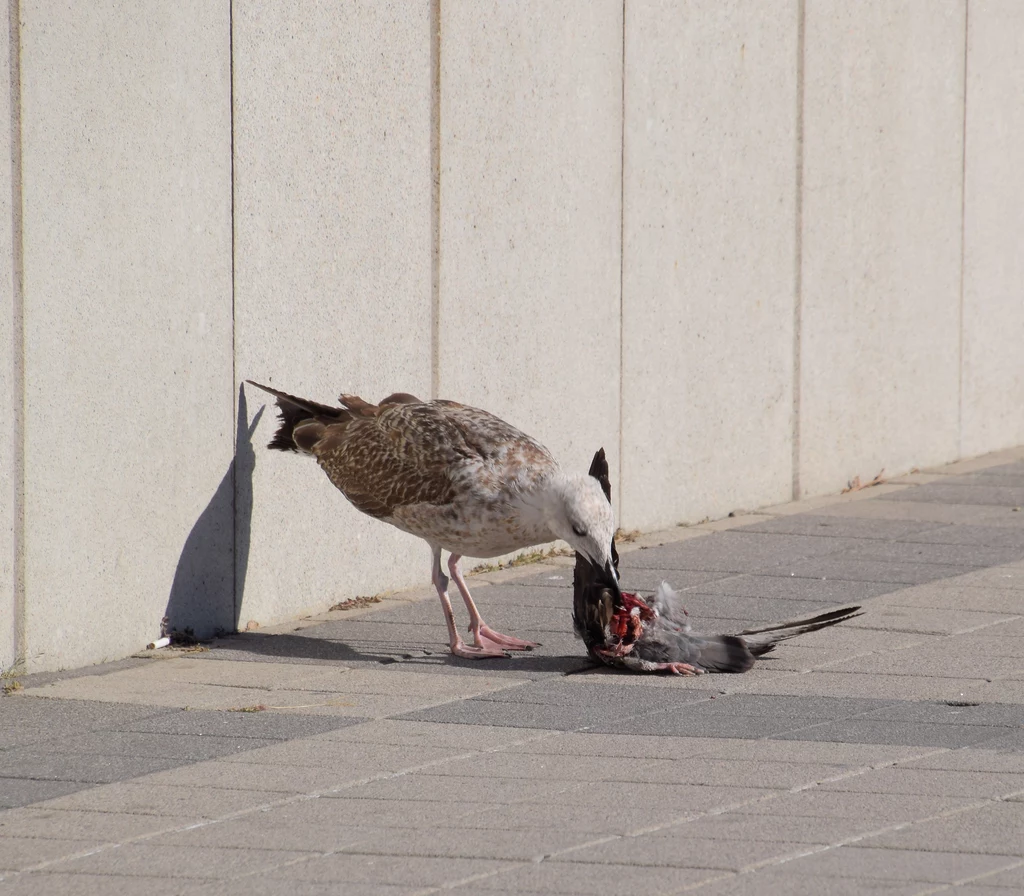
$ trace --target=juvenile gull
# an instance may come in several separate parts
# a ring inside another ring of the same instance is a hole
[[[746,672],[754,665],[756,658],[772,651],[780,641],[821,629],[860,615],[860,606],[852,606],[826,612],[813,617],[727,634],[701,635],[691,630],[690,621],[680,596],[664,581],[653,597],[646,599],[634,593],[607,588],[587,557],[577,551],[574,575],[573,623],[576,633],[584,642],[591,657],[605,664],[635,672],[669,672],[681,675],[693,675],[705,672]],[[590,472],[610,503],[610,484],[604,452],[600,449],[593,459]],[[613,543],[612,550],[615,567],[618,560]]]
[[[453,655],[470,658],[502,657],[506,650],[529,650],[536,644],[493,631],[481,618],[460,569],[461,556],[492,557],[562,538],[593,565],[595,578],[614,594],[619,593],[611,554],[614,525],[611,507],[594,477],[562,471],[546,448],[519,430],[486,411],[445,400],[423,401],[409,394],[395,393],[375,405],[353,395],[340,395],[341,408],[324,405],[248,380],[251,384],[275,396],[281,423],[268,448],[312,455],[335,486],[360,511],[426,540],[432,551],[431,578],[442,605]],[[466,644],[457,631],[448,594],[449,578],[442,572],[441,549],[449,551],[447,567],[468,609],[473,644]]]

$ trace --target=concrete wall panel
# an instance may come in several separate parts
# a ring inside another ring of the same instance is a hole
[[[250,378],[323,402],[332,402],[344,390],[375,401],[396,390],[429,396],[431,382],[432,210],[431,145],[431,25],[429,0],[355,3],[294,6],[261,0],[245,0],[234,5],[236,368],[239,380]],[[294,616],[352,596],[429,581],[429,552],[422,542],[356,512],[309,459],[264,450],[277,418],[267,395],[246,386],[245,423],[239,426],[237,563],[242,625]],[[267,408],[249,440],[251,421],[266,402]]]
[[[1024,209],[1024,180],[1021,176],[1024,141],[1024,6],[1016,0],[972,0],[969,7],[966,118],[966,162],[965,166],[962,420],[961,455],[970,456],[1024,443]]]
[[[175,580],[215,601],[231,595],[231,504],[216,508],[202,550],[185,557],[183,546],[231,460],[230,127],[227,3],[56,4],[22,0],[21,48],[24,223],[27,660],[30,670],[69,667],[122,656],[156,636]]]
[[[15,427],[14,287],[13,272],[12,189],[11,142],[11,58],[9,36],[9,6],[0,17],[0,140],[0,417],[0,673],[12,667],[16,660],[15,566],[15,477],[14,460],[16,432]]]
[[[605,446],[618,484],[622,4],[616,0],[532,0],[522,3],[441,3],[439,395],[488,409],[541,440],[567,469],[587,469],[595,449]]]
[[[626,6],[623,327],[623,519],[625,526],[651,528],[786,499],[790,493],[795,230],[797,2],[730,2],[695,0],[683,3],[631,3]]]
[[[806,4],[805,54],[800,417],[800,488],[802,495],[835,491],[856,475],[869,479],[884,467],[888,475],[956,458],[958,442],[959,341],[964,42],[964,0],[864,0],[843,4],[809,0]]]

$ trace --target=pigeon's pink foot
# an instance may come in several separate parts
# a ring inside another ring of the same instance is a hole
[[[540,645],[536,643],[524,640],[497,632],[492,629],[484,623],[481,623],[475,637],[478,644],[494,646],[504,650],[515,651],[522,651],[531,650]]]
[[[670,672],[677,675],[690,676],[703,674],[704,670],[686,663],[676,662],[671,663],[657,663],[656,670]]]
[[[460,637],[450,648],[452,654],[463,658],[476,659],[507,658],[504,650],[497,644],[484,642],[483,644],[471,646],[466,644]]]

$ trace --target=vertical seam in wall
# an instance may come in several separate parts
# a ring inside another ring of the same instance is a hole
[[[619,367],[618,422],[617,430],[618,440],[618,467],[616,505],[619,509],[619,519],[621,519],[625,472],[624,435],[624,406],[625,380],[624,361],[625,357],[624,334],[625,312],[624,288],[625,248],[625,204],[626,98],[626,0],[622,2],[621,30],[622,38],[620,66],[620,237],[619,328]]]
[[[794,182],[795,196],[793,344],[793,359],[792,364],[793,394],[791,444],[792,452],[791,460],[792,500],[798,500],[801,496],[801,438],[802,358],[802,259],[803,203],[804,131],[805,30],[806,0],[798,0],[797,7],[796,86],[795,134],[795,161]]]
[[[20,0],[9,0],[8,8],[9,24],[10,126],[11,164],[12,349],[13,451],[13,621],[14,672],[23,669],[27,660],[27,642],[25,556],[25,432],[26,428],[25,405],[24,272],[22,160],[20,9]]]
[[[236,297],[235,293],[236,275],[235,148],[233,21],[233,0],[228,1],[229,82],[229,168],[230,258],[231,326],[231,351],[232,369],[230,406],[234,411],[231,416],[232,423],[238,418],[238,409],[234,402],[241,400],[238,391],[236,329]],[[238,558],[239,529],[238,506],[238,471],[237,466],[239,426],[232,424],[233,446],[231,469],[232,477],[232,540],[231,563],[232,575],[233,619],[237,621],[240,617],[240,605],[242,597],[239,593]]]
[[[966,247],[966,182],[967,150],[967,108],[969,37],[969,10],[970,0],[965,0],[964,11],[963,101],[961,179],[961,227],[958,342],[958,392],[957,415],[957,458],[962,457],[964,449],[963,418],[964,376],[965,269]]]
[[[440,292],[441,233],[440,226],[441,199],[440,164],[441,139],[440,110],[441,72],[440,68],[441,10],[441,0],[430,0],[430,49],[431,95],[430,130],[431,202],[431,303],[430,338],[431,398],[440,398],[440,317],[441,313]]]

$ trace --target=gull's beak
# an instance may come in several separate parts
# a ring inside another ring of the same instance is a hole
[[[600,585],[611,590],[616,604],[620,605],[622,601],[621,593],[616,573],[611,561],[608,561],[603,568],[597,575],[597,580]]]

